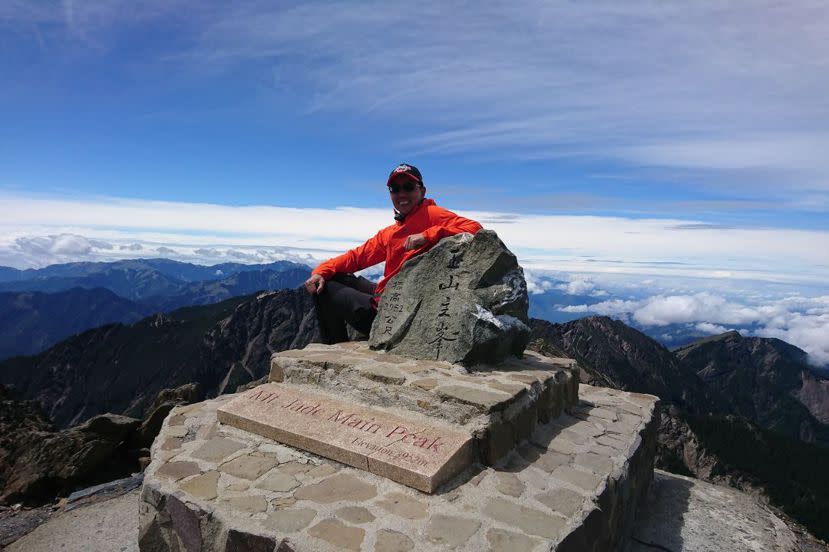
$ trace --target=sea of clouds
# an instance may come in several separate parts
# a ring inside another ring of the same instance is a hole
[[[735,330],[746,336],[770,337],[781,339],[806,351],[815,366],[829,367],[829,295],[825,289],[783,285],[772,286],[762,282],[685,279],[645,279],[634,277],[624,277],[606,281],[606,287],[600,284],[602,277],[571,274],[547,274],[528,271],[528,283],[531,299],[557,292],[567,295],[578,295],[584,302],[568,305],[564,300],[556,307],[558,311],[572,316],[603,315],[622,320],[669,346],[683,344],[696,338]]]

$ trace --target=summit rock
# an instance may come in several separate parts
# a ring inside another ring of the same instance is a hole
[[[497,363],[512,355],[520,357],[529,339],[528,298],[524,274],[515,257],[493,231],[482,230],[474,235],[464,233],[443,239],[429,251],[406,262],[401,271],[390,280],[381,299],[377,316],[371,329],[369,344],[374,349],[382,349],[415,359],[448,361],[469,366],[480,363]]]

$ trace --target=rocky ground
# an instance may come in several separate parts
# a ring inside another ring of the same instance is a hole
[[[105,497],[103,501],[95,502],[74,510],[55,512],[47,521],[6,548],[7,552],[52,552],[57,550],[97,552],[138,552],[138,506],[139,490],[135,489],[118,497]],[[13,528],[8,525],[14,518],[0,519],[0,534]]]

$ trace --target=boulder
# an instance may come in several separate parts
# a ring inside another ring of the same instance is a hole
[[[465,233],[443,239],[429,251],[406,262],[401,271],[389,281],[381,298],[378,313],[372,326],[369,341],[370,347],[421,360],[439,360],[471,366],[480,363],[497,363],[511,355],[521,356],[529,338],[528,299],[526,281],[517,260],[493,231],[481,230],[475,236]]]
[[[79,485],[110,479],[113,471],[120,473],[121,468],[117,452],[140,424],[140,420],[112,414],[104,414],[92,418],[80,426],[60,431],[39,431],[32,434],[29,447],[19,452],[12,465],[11,472],[0,497],[0,502],[7,503],[20,500],[28,502],[50,501],[57,494],[65,493]]]
[[[189,383],[173,389],[165,389],[159,392],[149,409],[148,413],[137,430],[131,443],[134,448],[149,448],[159,431],[162,423],[173,407],[193,403],[203,398],[201,387],[198,383]]]

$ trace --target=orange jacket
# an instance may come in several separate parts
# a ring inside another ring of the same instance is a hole
[[[436,205],[433,199],[424,199],[402,222],[398,221],[380,231],[362,245],[350,250],[343,254],[323,262],[313,270],[311,274],[318,274],[327,280],[337,273],[348,273],[355,272],[385,261],[384,275],[376,287],[375,298],[381,294],[387,281],[400,271],[405,261],[426,251],[443,238],[460,233],[467,232],[474,234],[483,227],[477,222],[460,216]],[[404,249],[404,244],[408,236],[422,232],[427,244],[418,249],[408,251]]]

